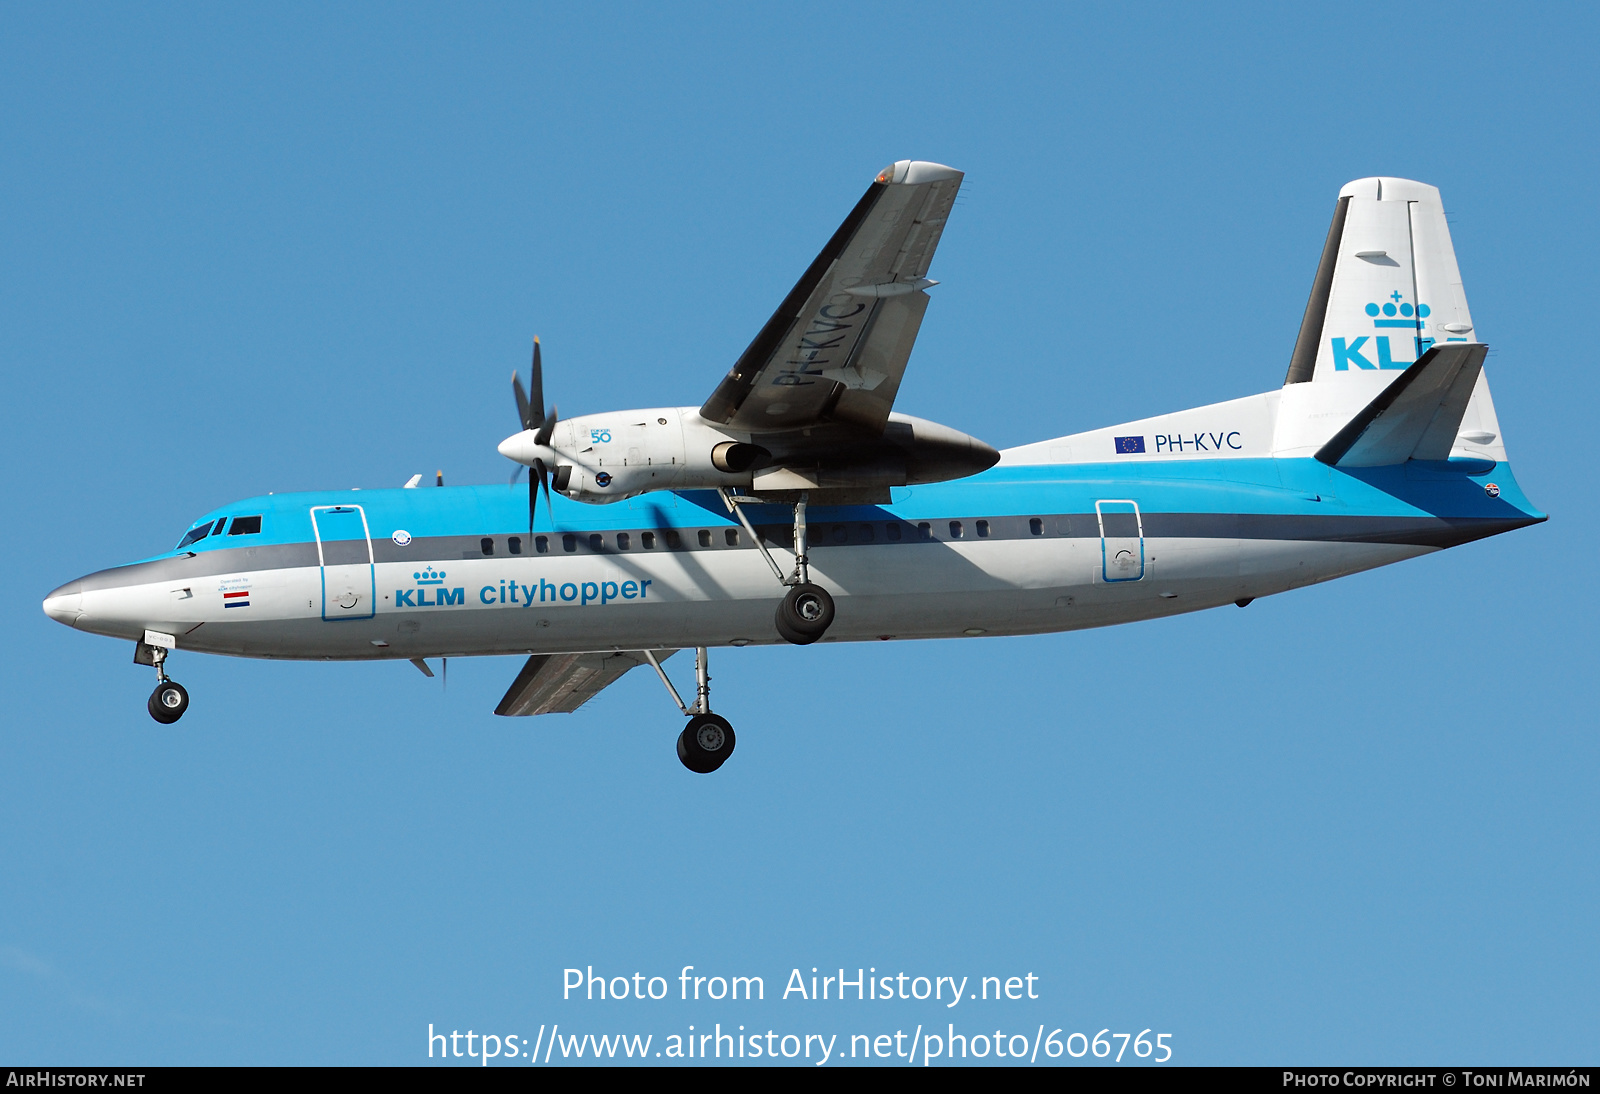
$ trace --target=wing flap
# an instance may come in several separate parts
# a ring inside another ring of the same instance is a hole
[[[1480,373],[1488,347],[1481,343],[1450,343],[1433,346],[1382,391],[1315,454],[1318,461],[1342,467],[1388,466],[1405,462],[1409,459],[1442,460],[1449,456]]]
[[[530,716],[551,713],[571,713],[634,667],[648,663],[642,653],[630,651],[615,651],[538,655],[530,656],[495,710],[495,714],[503,716]],[[657,661],[664,661],[678,651],[668,650],[657,653]]]

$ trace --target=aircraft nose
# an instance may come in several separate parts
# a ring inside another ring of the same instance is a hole
[[[82,611],[82,596],[81,583],[76,581],[62,586],[48,595],[43,602],[43,610],[50,618],[67,626],[74,626]]]

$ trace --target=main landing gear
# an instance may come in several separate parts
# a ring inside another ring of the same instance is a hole
[[[723,489],[724,502],[746,530],[779,581],[787,590],[775,613],[775,628],[781,637],[792,644],[810,644],[823,637],[836,616],[833,598],[824,588],[810,582],[806,520],[807,494],[803,491],[794,507],[794,542],[795,560],[793,572],[786,576],[740,508],[754,500],[736,495],[729,489]]]
[[[669,693],[682,712],[691,719],[677,740],[677,752],[680,760],[690,771],[705,774],[717,771],[734,751],[736,738],[733,728],[727,720],[710,711],[708,659],[707,647],[696,647],[696,662],[697,698],[692,707],[685,705],[652,651],[641,651],[655,669]]]
[[[165,647],[141,642],[136,649],[135,662],[152,665],[156,671],[158,684],[147,702],[147,709],[152,718],[163,725],[177,722],[187,710],[190,698],[185,688],[165,675],[164,666],[168,651]]]

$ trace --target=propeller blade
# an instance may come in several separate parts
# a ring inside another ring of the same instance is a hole
[[[544,405],[541,351],[539,338],[535,335],[530,366],[530,410],[533,415],[539,415]],[[541,424],[542,418],[529,418],[530,422],[527,428],[536,428]]]
[[[548,414],[539,425],[535,438],[535,443],[541,446],[548,445],[555,426],[558,420],[558,408],[552,405]]]
[[[540,340],[535,335],[530,366],[530,391],[524,388],[517,372],[513,372],[512,383],[520,422],[524,430],[536,430],[535,443],[541,446],[548,445],[557,421],[557,409],[552,405],[548,414],[542,413],[543,399],[542,355]],[[539,488],[543,488],[548,506],[550,501],[549,470],[543,461],[536,459],[528,480],[529,500],[529,533],[532,537],[537,509]],[[510,484],[514,487],[523,468],[519,465],[511,477]]]
[[[554,509],[551,500],[549,480],[550,480],[550,475],[547,468],[543,465],[543,461],[539,461],[540,467],[539,482],[544,492],[547,506],[550,511],[552,523],[554,529]]]
[[[528,487],[529,495],[529,536],[533,534],[537,506],[538,484],[543,477],[543,460],[536,460],[534,467],[530,472]]]
[[[518,464],[515,468],[509,480],[508,485],[514,487],[517,483],[524,469],[522,465]]]
[[[517,372],[514,370],[512,380],[515,398],[518,410],[518,420],[524,429],[534,428],[530,425],[531,405],[529,399],[523,387]]]

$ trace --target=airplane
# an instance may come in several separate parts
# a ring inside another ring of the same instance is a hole
[[[408,660],[430,677],[429,658],[514,654],[527,658],[494,713],[514,717],[573,711],[632,668],[649,665],[688,721],[676,740],[680,762],[697,774],[718,770],[736,748],[732,723],[711,709],[707,651],[718,647],[1037,634],[1111,625],[1236,604],[1437,551],[1547,520],[1525,497],[1510,468],[1438,190],[1424,183],[1378,176],[1343,186],[1281,389],[998,451],[963,432],[892,409],[934,282],[926,276],[964,175],[938,163],[902,160],[884,169],[703,404],[560,417],[544,407],[542,348],[535,338],[528,389],[512,374],[520,428],[498,446],[518,466],[511,485],[418,488],[419,475],[398,489],[271,494],[226,505],[201,517],[169,552],[85,576],[49,593],[43,611],[72,628],[133,641],[135,662],[156,670],[148,713],[167,725],[184,715],[190,697],[165,671],[176,649],[267,659]],[[686,704],[662,664],[681,649],[695,650],[695,698]]]

